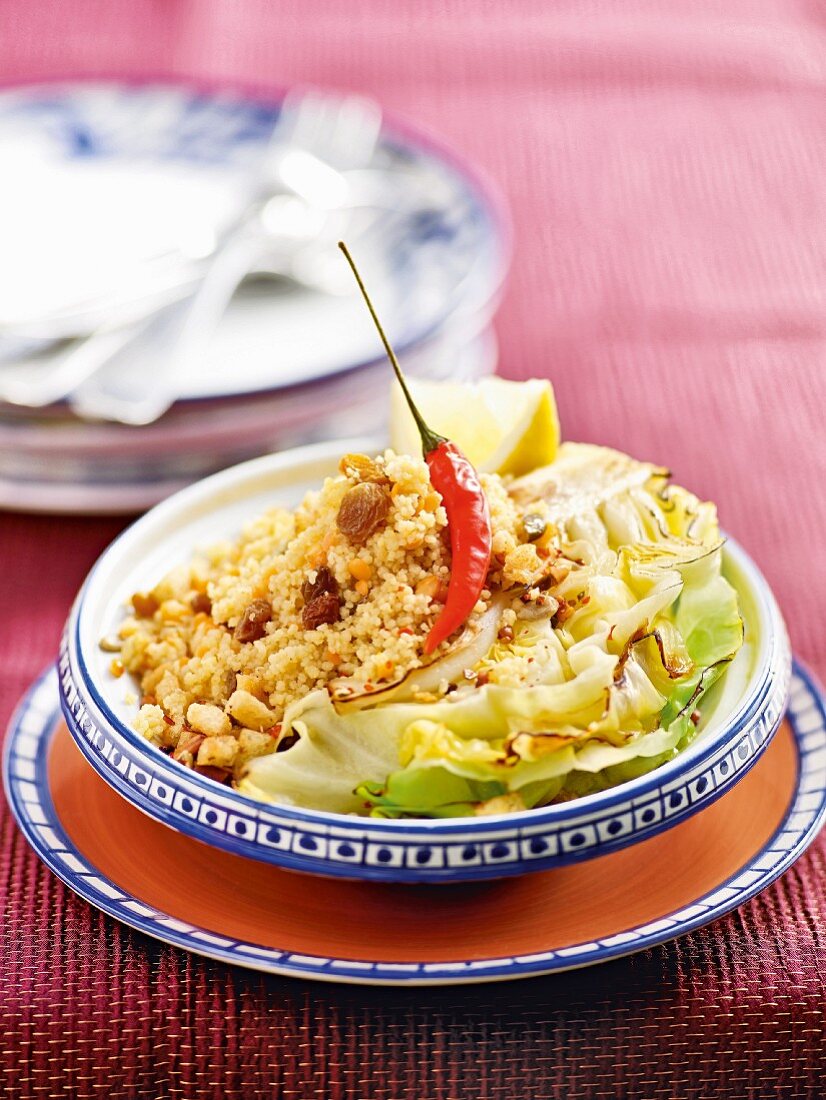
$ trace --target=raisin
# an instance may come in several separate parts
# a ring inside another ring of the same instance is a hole
[[[210,599],[205,592],[198,592],[190,600],[190,605],[194,613],[203,613],[209,615],[212,609],[212,604]]]
[[[389,480],[384,470],[372,459],[366,455],[357,453],[348,453],[342,457],[339,463],[340,472],[356,481],[367,482],[387,483]]]
[[[362,482],[347,491],[342,500],[337,517],[337,526],[352,544],[363,544],[376,531],[386,523],[391,503],[390,493],[386,485],[369,482]]]
[[[266,632],[266,623],[272,619],[272,608],[270,602],[264,599],[256,599],[248,605],[234,630],[234,637],[238,642],[247,643],[257,640],[264,636]]]
[[[308,578],[302,583],[301,592],[305,604],[309,604],[320,596],[327,594],[338,596],[339,588],[336,578],[325,565],[315,571],[315,579],[311,582]]]
[[[150,594],[135,593],[131,599],[133,607],[137,616],[141,618],[151,618],[159,608],[160,604],[156,597]]]
[[[333,593],[323,593],[315,598],[304,607],[302,613],[302,622],[305,630],[312,630],[323,624],[329,624],[337,622],[340,617],[340,597]]]

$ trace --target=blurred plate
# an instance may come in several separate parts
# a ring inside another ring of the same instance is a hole
[[[0,93],[0,169],[5,193],[0,215],[3,262],[0,278],[0,326],[34,327],[42,314],[146,278],[145,260],[159,253],[184,253],[228,221],[245,193],[245,183],[265,147],[279,112],[279,100],[259,101],[229,93],[208,93],[175,86],[76,83],[32,87]],[[479,317],[479,328],[488,321],[507,266],[507,235],[497,201],[466,164],[411,128],[386,124],[371,166],[392,195],[405,195],[356,251],[389,334],[401,352],[422,342],[457,317]],[[335,296],[269,280],[237,295],[197,369],[181,378],[179,397],[184,400],[222,397],[288,387],[349,370],[378,358],[376,335],[356,292]],[[8,355],[19,357],[19,338],[6,341],[7,357],[0,370],[11,370]]]
[[[375,432],[386,421],[389,402],[390,371],[384,362],[338,374],[333,378],[270,393],[219,401],[181,403],[159,421],[142,429],[105,424],[87,424],[48,412],[36,420],[20,415],[0,419],[0,508],[59,514],[132,514],[145,510],[194,480],[251,457],[311,441]],[[497,345],[489,328],[470,339],[466,332],[449,330],[409,351],[404,360],[411,377],[472,381],[491,373],[496,365]]]

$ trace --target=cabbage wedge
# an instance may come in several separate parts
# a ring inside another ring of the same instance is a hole
[[[392,818],[462,816],[515,807],[533,807],[598,791],[645,773],[671,758],[693,740],[706,693],[741,647],[744,633],[735,590],[722,574],[722,546],[714,506],[669,483],[668,472],[605,448],[564,443],[554,464],[510,484],[508,493],[523,511],[540,510],[548,522],[547,554],[566,565],[555,575],[546,614],[526,614],[527,592],[505,592],[498,606],[511,601],[515,617],[510,631],[483,634],[485,649],[472,651],[475,662],[462,683],[452,682],[440,697],[397,689],[354,707],[337,707],[326,690],[318,690],[291,706],[284,718],[282,735],[298,736],[290,748],[249,762],[239,788],[259,799],[325,811]]]

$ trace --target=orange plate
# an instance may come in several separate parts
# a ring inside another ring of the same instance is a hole
[[[377,963],[458,963],[552,952],[568,953],[576,966],[577,945],[616,937],[632,951],[635,937],[622,934],[659,922],[718,889],[761,853],[783,821],[797,788],[798,755],[793,731],[785,721],[764,756],[732,790],[708,808],[666,832],[609,855],[546,872],[478,884],[407,886],[327,879],[291,872],[216,850],[162,826],[127,803],[87,765],[61,721],[49,750],[48,779],[57,817],[80,856],[98,870],[100,877],[151,909],[217,936],[297,955]],[[675,922],[674,931],[661,935],[664,940],[686,929]]]

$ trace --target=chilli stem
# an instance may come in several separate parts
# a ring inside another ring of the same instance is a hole
[[[339,241],[338,246],[348,262],[378,332],[419,431],[425,456],[434,450],[445,439],[429,428],[420,413],[411,395],[397,358],[379,319],[354,261],[344,241]]]

